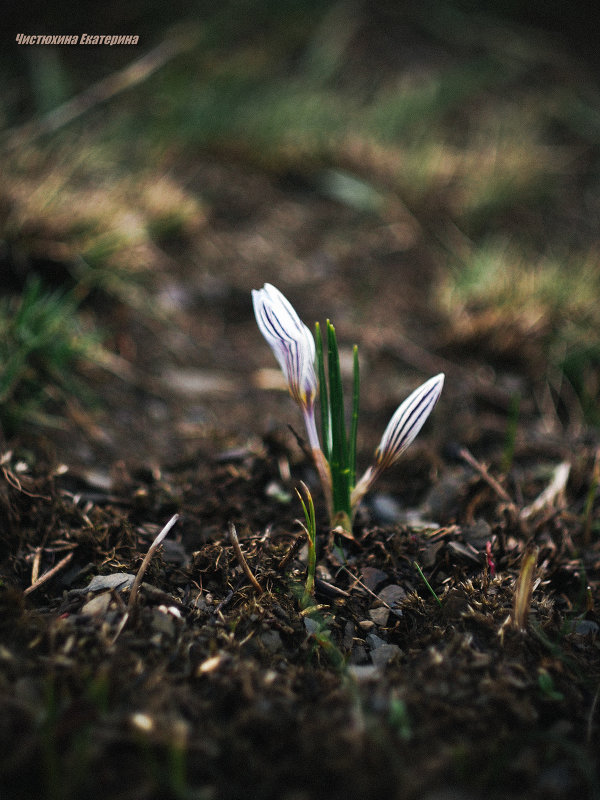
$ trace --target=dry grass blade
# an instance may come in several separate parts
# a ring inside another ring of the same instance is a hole
[[[131,589],[128,603],[126,616],[129,615],[135,606],[140,585],[143,577],[151,559],[157,549],[178,519],[179,515],[175,513],[156,537],[152,543],[137,573]]]
[[[460,457],[470,465],[494,491],[500,499],[507,503],[513,509],[516,507],[510,496],[497,480],[490,475],[486,467],[475,459],[475,457],[465,448],[461,448],[459,452]]]
[[[297,536],[286,552],[283,557],[277,565],[278,571],[282,571],[300,549],[305,540],[304,535],[301,534]]]
[[[378,601],[393,614],[397,611],[389,604],[375,593],[346,567],[342,566],[341,568],[352,580],[354,584],[360,586],[365,592]],[[350,596],[347,592],[342,594],[347,597]]]
[[[260,584],[255,577],[250,568],[241,549],[239,541],[235,527],[233,523],[229,523],[229,536],[237,558],[244,572],[256,590],[262,595],[263,590]]]
[[[28,587],[24,590],[24,594],[27,595],[34,591],[49,580],[71,561],[74,552],[70,552],[53,567],[41,576]]]
[[[513,609],[511,622],[513,627],[518,630],[523,631],[527,628],[531,599],[539,549],[533,542],[530,542],[524,552],[522,558],[520,570],[516,583],[513,604]]]
[[[564,498],[564,494],[571,469],[571,464],[564,462],[557,466],[553,473],[552,480],[544,491],[528,506],[521,510],[520,515],[521,519],[526,519],[550,505],[557,499]]]
[[[34,585],[37,581],[39,577],[39,572],[40,566],[43,549],[40,545],[35,551],[32,567],[31,581],[31,585]]]

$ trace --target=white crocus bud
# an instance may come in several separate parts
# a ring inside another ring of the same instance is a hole
[[[398,408],[392,417],[385,430],[375,454],[375,464],[367,469],[353,491],[351,501],[353,506],[357,504],[381,473],[395,463],[414,440],[434,407],[442,391],[444,380],[444,374],[440,374],[427,381],[415,390]]]
[[[418,387],[397,409],[387,426],[376,452],[376,461],[381,470],[386,469],[393,464],[415,439],[436,403],[442,391],[444,380],[444,374],[439,374]]]
[[[316,355],[314,339],[309,329],[300,319],[294,308],[280,291],[267,282],[262,289],[252,291],[253,305],[258,327],[272,350],[285,376],[291,396],[302,407],[312,450],[320,449],[314,418],[314,405],[318,392],[318,382],[315,370],[315,361]]]

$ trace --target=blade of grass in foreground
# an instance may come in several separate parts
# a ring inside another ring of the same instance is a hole
[[[319,387],[319,397],[321,417],[322,445],[323,452],[328,463],[331,457],[331,425],[328,388],[326,380],[325,371],[322,336],[318,321],[315,325],[315,331],[316,353]]]
[[[356,453],[359,407],[359,395],[360,381],[359,370],[358,347],[354,344],[353,353],[353,402],[352,409],[351,428],[349,442],[349,491],[356,485]]]
[[[334,511],[346,514],[349,519],[351,514],[348,455],[348,447],[344,414],[343,394],[340,369],[339,354],[334,327],[328,320],[327,324],[328,344],[329,398],[331,421],[331,436],[332,442],[330,463],[332,480]]]

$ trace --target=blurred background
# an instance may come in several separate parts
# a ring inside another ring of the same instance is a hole
[[[440,370],[448,373],[442,412],[430,430],[439,441],[461,441],[488,453],[543,442],[573,442],[600,422],[600,271],[599,267],[600,103],[596,36],[584,5],[555,2],[366,2],[343,1],[129,2],[97,5],[35,2],[4,12],[0,76],[0,420],[6,442],[34,435],[75,463],[129,456],[161,460],[185,457],[204,445],[224,447],[298,421],[254,321],[248,292],[269,280],[286,293],[306,322],[332,318],[345,354],[358,342],[363,373],[361,447],[371,452],[395,406],[417,382]],[[138,34],[137,46],[25,46],[15,42],[16,34]]]

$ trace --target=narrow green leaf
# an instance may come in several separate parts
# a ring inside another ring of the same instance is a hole
[[[316,518],[314,504],[310,491],[306,489],[308,499],[309,515],[309,520],[313,545],[314,546],[316,539]]]
[[[354,488],[356,481],[356,461],[357,439],[359,408],[359,395],[360,381],[359,370],[358,347],[354,344],[353,353],[353,397],[351,427],[349,442],[349,485],[350,489]]]
[[[299,489],[295,489],[300,500],[303,510],[306,524],[302,526],[307,535],[308,541],[308,553],[307,576],[304,593],[301,602],[303,609],[309,606],[313,603],[312,596],[314,593],[314,587],[316,564],[316,520],[313,500],[309,488],[301,481],[301,487],[306,498],[306,502]]]
[[[296,492],[300,501],[303,510],[304,516],[306,520],[308,526],[309,518],[309,513],[307,507],[303,498],[300,492],[296,488]]]
[[[341,377],[338,346],[334,326],[327,320],[329,391],[331,426],[331,452],[330,465],[332,476],[332,487],[334,511],[343,511],[350,515],[350,496],[348,454],[343,398],[343,391]]]
[[[321,419],[322,447],[326,460],[329,462],[331,455],[331,435],[330,412],[328,389],[325,372],[322,336],[319,323],[315,322],[315,336],[316,350],[317,368],[319,384],[319,399]]]
[[[425,576],[418,562],[414,561],[413,564],[415,568],[419,574],[425,585],[436,601],[438,606],[442,607],[442,603],[440,599],[434,590]]]

